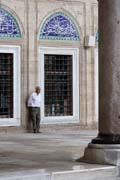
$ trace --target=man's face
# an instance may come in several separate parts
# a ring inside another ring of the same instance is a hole
[[[39,94],[40,92],[40,87],[36,87],[36,93]]]

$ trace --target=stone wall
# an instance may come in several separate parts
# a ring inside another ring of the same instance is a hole
[[[97,0],[0,0],[0,6],[5,9],[12,13],[12,14],[16,19],[20,26],[22,34],[22,38],[18,40],[14,39],[1,38],[0,45],[17,45],[21,46],[21,107],[21,125],[26,127],[27,117],[27,111],[25,102],[28,95],[33,91],[35,86],[39,83],[38,70],[38,51],[39,47],[56,47],[79,48],[79,57],[80,73],[79,71],[80,79],[79,83],[80,87],[80,125],[90,126],[96,124],[95,105],[95,62],[94,64],[95,58],[94,53],[95,47],[91,48],[84,48],[84,37],[88,35],[95,35],[98,30],[98,15]],[[80,42],[71,41],[67,41],[39,40],[39,34],[41,25],[44,19],[57,11],[61,11],[64,12],[73,19],[78,28],[80,36]]]

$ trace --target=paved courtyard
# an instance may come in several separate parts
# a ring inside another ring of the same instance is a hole
[[[83,154],[85,148],[92,138],[96,137],[98,131],[94,130],[86,130],[72,129],[62,128],[64,129],[52,130],[53,129],[45,130],[43,129],[41,134],[25,133],[1,133],[0,136],[0,177],[4,177],[3,180],[7,176],[14,173],[15,172],[17,173],[30,171],[39,170],[42,172],[50,173],[53,172],[57,172],[85,169],[85,168],[90,169],[96,167],[104,167],[100,165],[89,164],[76,162],[76,159],[80,158]]]

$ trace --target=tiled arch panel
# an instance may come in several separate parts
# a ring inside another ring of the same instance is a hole
[[[2,8],[0,8],[0,38],[7,38],[5,37],[13,38],[20,38],[21,36],[21,34],[19,26],[16,20],[12,15],[11,13],[10,13],[6,10]]]
[[[57,12],[47,18],[43,24],[41,28],[40,35],[39,39],[56,40],[62,40],[79,41],[80,39],[80,38],[78,30],[74,22],[63,12]]]

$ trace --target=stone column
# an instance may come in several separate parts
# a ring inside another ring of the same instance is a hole
[[[108,164],[112,164],[116,165],[120,164],[120,137],[120,0],[99,0],[99,130],[98,137],[92,140],[92,141],[88,146],[85,151],[84,155],[83,160],[88,161],[92,161],[98,163]]]
[[[99,0],[99,133],[98,138],[92,141],[93,143],[106,144],[119,144],[120,142],[120,0]]]

